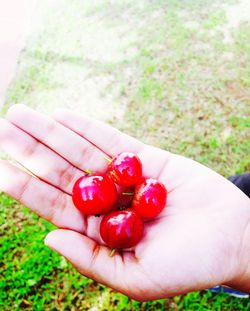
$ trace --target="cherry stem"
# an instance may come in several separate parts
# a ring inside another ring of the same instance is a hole
[[[88,169],[84,170],[84,173],[87,175],[91,175],[92,173],[92,171]]]
[[[112,257],[113,257],[116,251],[116,249],[114,247],[110,252],[109,256]]]
[[[104,156],[104,159],[110,164],[112,162],[112,158],[107,158],[109,157]]]
[[[125,206],[121,206],[117,209],[120,210],[126,210],[126,207]]]
[[[124,192],[121,194],[126,195],[132,195],[130,196],[134,195],[134,192]]]

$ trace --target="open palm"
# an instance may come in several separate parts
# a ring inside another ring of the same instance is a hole
[[[244,272],[245,263],[242,257],[242,240],[249,221],[249,199],[231,183],[211,170],[191,160],[144,144],[101,122],[64,110],[58,111],[52,119],[38,113],[23,105],[15,105],[9,111],[6,118],[0,121],[0,144],[7,153],[24,167],[25,171],[4,161],[0,162],[0,189],[29,207],[41,216],[61,228],[50,233],[45,240],[46,244],[64,256],[84,275],[109,286],[133,298],[140,300],[147,300],[166,297],[208,287],[213,285],[233,282],[234,278]],[[137,153],[143,164],[143,176],[156,178],[163,182],[168,190],[168,205],[158,217],[145,223],[145,234],[142,240],[133,250],[117,252],[114,257],[109,257],[110,250],[104,245],[99,235],[99,224],[102,218],[90,217],[83,217],[74,206],[71,199],[71,192],[74,182],[88,170],[104,172],[107,166],[106,157],[115,155],[124,151]]]

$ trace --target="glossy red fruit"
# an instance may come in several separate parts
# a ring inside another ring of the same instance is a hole
[[[136,184],[134,197],[132,203],[132,208],[136,210],[136,211],[141,217],[148,218],[156,217],[163,209],[166,205],[167,201],[167,191],[165,187],[161,182],[151,178],[146,179],[142,179],[137,185]]]
[[[141,239],[143,235],[144,224],[142,220],[135,211],[130,209],[126,210],[120,211],[115,211],[108,214],[104,216],[101,222],[100,227],[100,233],[103,240],[110,248],[114,249],[129,248],[135,246]]]
[[[132,186],[136,184],[140,179],[142,175],[142,164],[138,156],[132,153],[128,152],[123,152],[118,155],[113,159],[109,165],[108,170],[108,175],[113,179],[116,184],[123,186]]]
[[[114,183],[108,176],[84,176],[78,179],[75,184],[73,188],[72,199],[74,204],[83,214],[88,215],[104,214],[111,210],[115,204],[117,199],[117,192],[116,187]]]

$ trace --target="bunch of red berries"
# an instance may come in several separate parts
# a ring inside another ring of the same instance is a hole
[[[111,159],[106,174],[100,175],[90,175],[84,176],[77,180],[73,188],[72,198],[75,206],[85,215],[95,215],[106,214],[103,218],[100,225],[100,234],[102,239],[110,248],[115,249],[129,248],[134,246],[139,242],[143,235],[144,224],[142,219],[147,219],[155,217],[162,211],[166,204],[167,196],[167,191],[164,185],[159,181],[154,178],[142,178],[142,164],[138,156],[132,153],[124,152]]]

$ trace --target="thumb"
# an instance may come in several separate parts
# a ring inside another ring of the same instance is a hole
[[[129,295],[128,291],[130,286],[131,280],[130,278],[131,274],[129,270],[135,265],[137,260],[133,254],[128,252],[123,254],[116,252],[114,256],[110,258],[110,249],[97,243],[93,240],[79,233],[69,230],[59,229],[49,233],[45,239],[45,245],[46,245],[63,256],[72,263],[79,272],[85,276],[110,287],[125,294]],[[128,287],[124,285],[128,283]]]

